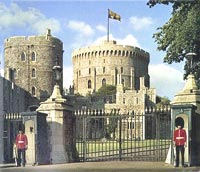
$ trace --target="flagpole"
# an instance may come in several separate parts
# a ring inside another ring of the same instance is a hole
[[[108,10],[108,17],[107,21],[108,19],[107,24],[107,42],[109,42],[109,8]]]

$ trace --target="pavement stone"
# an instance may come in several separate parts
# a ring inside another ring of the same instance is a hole
[[[175,168],[171,165],[163,162],[153,162],[133,161],[107,161],[105,162],[94,162],[74,163],[61,164],[49,165],[40,165],[36,166],[28,165],[25,167],[17,167],[16,168],[14,164],[4,164],[0,165],[0,171],[3,172],[9,172],[13,171],[18,172],[47,172],[200,172],[200,167],[188,167],[184,168],[180,167]]]

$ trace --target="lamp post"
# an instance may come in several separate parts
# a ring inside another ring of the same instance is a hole
[[[198,54],[191,52],[186,54],[186,58],[190,61],[190,66],[189,67],[191,71],[190,73],[192,73],[193,63],[193,58]]]
[[[56,85],[59,85],[59,81],[61,80],[61,76],[62,68],[61,66],[53,66],[53,69],[52,69],[55,73],[55,77]]]

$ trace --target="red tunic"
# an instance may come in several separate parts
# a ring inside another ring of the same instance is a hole
[[[18,149],[23,149],[27,148],[28,142],[27,136],[24,134],[18,134],[16,138],[16,141],[15,142]]]
[[[174,131],[174,135],[173,140],[174,141],[176,146],[180,146],[184,145],[187,139],[186,135],[186,131],[183,129],[178,129]]]

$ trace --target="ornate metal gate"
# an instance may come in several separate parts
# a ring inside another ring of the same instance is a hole
[[[115,113],[107,114],[102,111],[90,111],[80,112],[80,111],[75,113],[76,119],[76,145],[79,156],[80,161],[99,161],[122,160],[152,161],[161,161],[165,160],[171,141],[171,126],[170,111],[161,112],[161,111],[148,112],[144,114],[140,113],[122,114]]]
[[[3,136],[4,144],[4,159],[5,163],[9,163],[14,161],[13,156],[13,146],[15,139],[16,136],[18,132],[19,128],[22,124],[22,118],[20,114],[16,113],[9,113],[4,115],[4,132]]]

